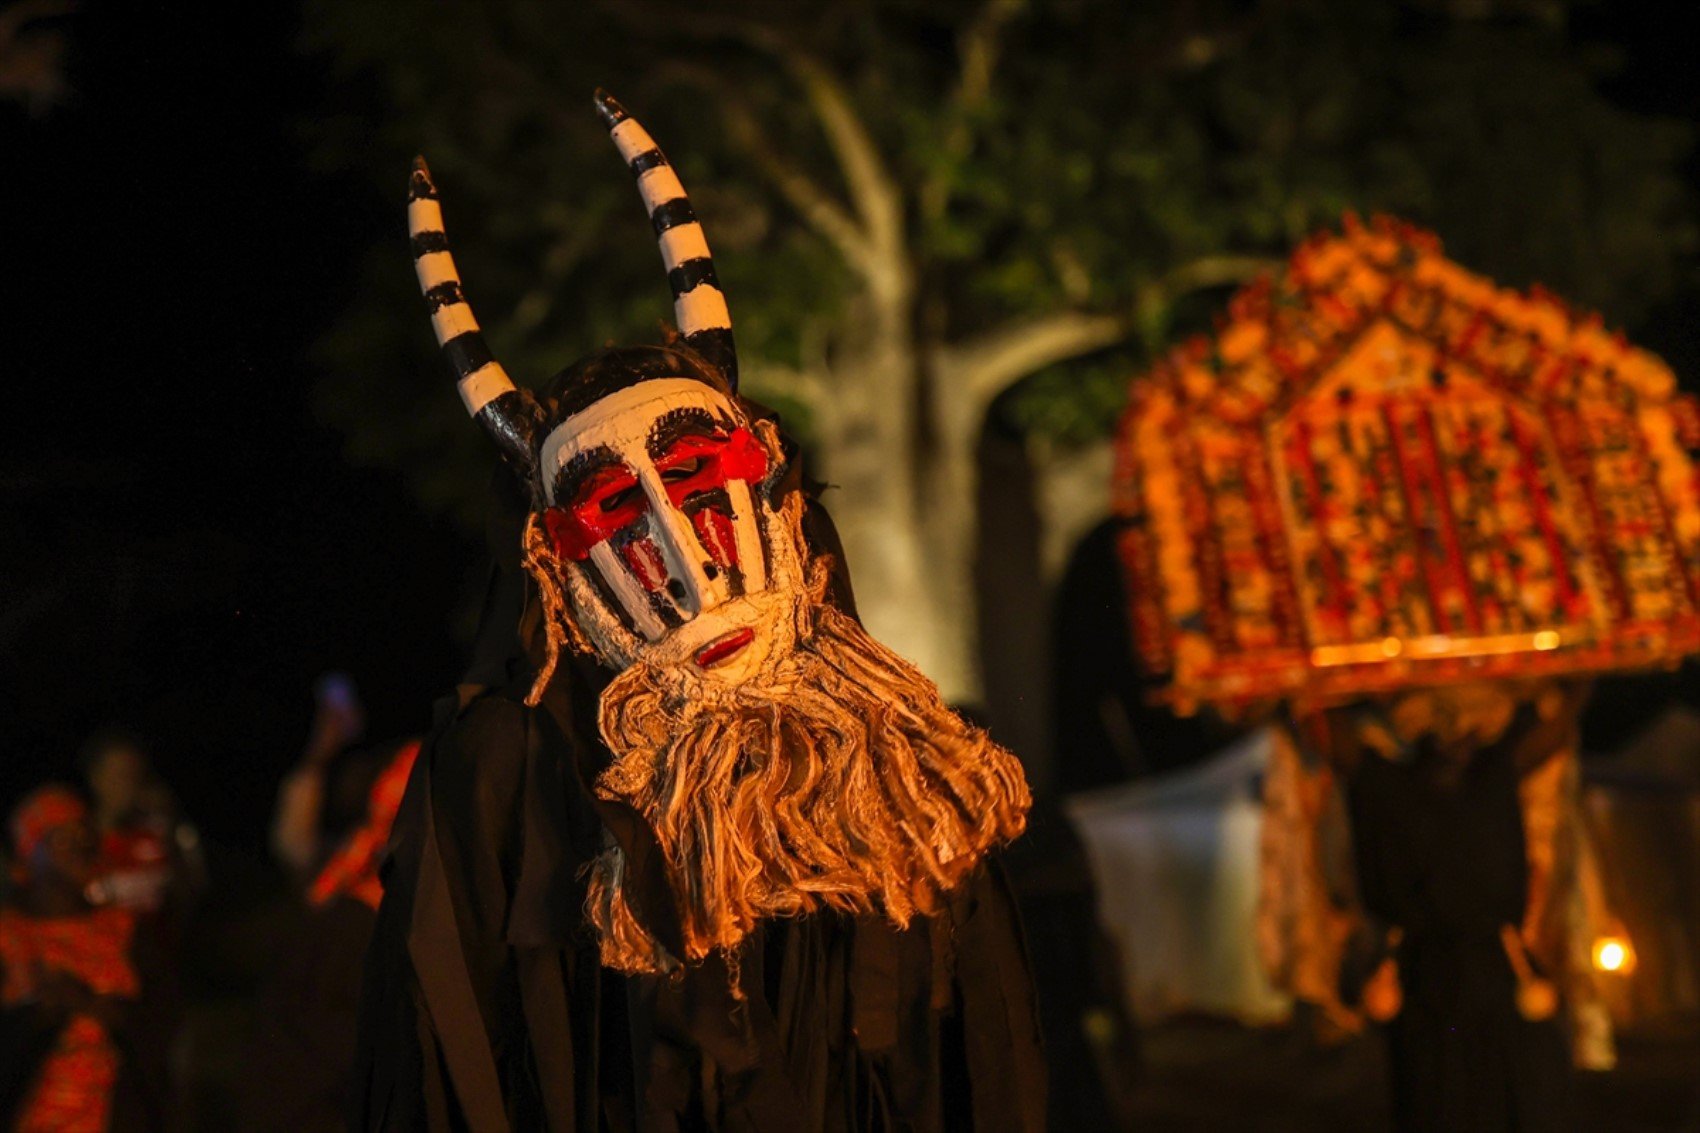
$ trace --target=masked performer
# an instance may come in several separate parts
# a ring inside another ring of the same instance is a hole
[[[1385,1028],[1394,1128],[1413,1133],[1459,1129],[1560,1130],[1573,1127],[1572,1090],[1559,994],[1568,958],[1553,899],[1553,836],[1529,820],[1530,787],[1574,750],[1577,716],[1586,698],[1586,683],[1510,680],[1412,690],[1329,709],[1305,729],[1342,783],[1355,871],[1357,930],[1336,960],[1342,997]]]
[[[637,182],[662,248],[682,337],[664,346],[609,349],[568,367],[539,400],[514,385],[484,347],[447,249],[437,194],[421,162],[413,174],[409,212],[418,274],[463,400],[515,472],[509,519],[493,525],[497,564],[474,669],[418,763],[401,816],[368,968],[362,1023],[358,1122],[370,1129],[1028,1129],[1043,1123],[1043,1080],[1030,978],[1010,897],[990,851],[1021,833],[1030,799],[1017,761],[944,706],[934,684],[867,635],[856,620],[839,547],[789,444],[769,417],[739,398],[730,320],[701,229],[671,167],[639,124],[600,92],[596,105]]]

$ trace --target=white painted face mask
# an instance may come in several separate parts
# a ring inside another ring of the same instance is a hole
[[[618,671],[640,662],[738,684],[792,651],[804,618],[803,555],[795,505],[781,511],[768,494],[781,451],[773,425],[752,423],[734,401],[738,368],[729,312],[703,232],[676,174],[648,133],[605,91],[595,93],[597,111],[633,175],[658,240],[683,348],[725,385],[715,385],[660,368],[625,374],[607,394],[581,404],[545,434],[546,413],[531,392],[514,384],[488,347],[467,300],[449,247],[435,185],[422,159],[417,161],[409,183],[409,220],[414,263],[438,341],[466,407],[543,509],[539,524],[574,623],[602,661]]]
[[[723,682],[738,684],[793,648],[802,573],[795,539],[767,497],[767,479],[778,455],[772,426],[753,427],[733,401],[700,380],[665,376],[618,389],[564,420],[539,448],[539,471],[549,506],[541,516],[551,547],[564,568],[573,614],[603,662],[618,670],[638,661],[657,666],[687,666]]]

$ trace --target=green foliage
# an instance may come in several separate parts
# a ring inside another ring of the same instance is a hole
[[[1174,268],[1221,252],[1284,255],[1294,242],[1348,210],[1394,212],[1438,230],[1459,262],[1513,284],[1541,282],[1628,325],[1680,283],[1696,237],[1678,171],[1693,130],[1619,110],[1599,94],[1613,61],[1576,48],[1553,18],[1454,19],[1443,6],[1336,0],[1130,4],[1106,0],[1031,0],[1006,23],[984,97],[957,98],[964,32],[985,8],[980,3],[834,0],[817,3],[432,5],[405,23],[381,0],[320,0],[309,7],[309,48],[331,63],[355,111],[309,124],[327,164],[360,168],[396,211],[410,154],[429,154],[472,302],[511,373],[534,383],[602,341],[650,339],[669,310],[657,254],[632,187],[589,108],[590,90],[605,84],[634,108],[676,161],[714,245],[745,356],[802,368],[856,334],[857,283],[834,248],[802,222],[739,148],[724,109],[735,98],[764,129],[763,145],[852,207],[825,133],[766,36],[801,46],[840,80],[902,191],[926,331],[957,340],[1064,307],[1126,313],[1152,294],[1132,346],[1039,374],[999,405],[1016,423],[1065,439],[1098,436],[1113,424],[1127,377],[1179,332],[1205,328],[1223,292],[1167,294],[1159,288]],[[445,505],[476,495],[479,446],[438,368],[401,239],[374,256],[371,278],[324,349],[337,374],[320,400],[361,458],[406,468],[426,497]]]

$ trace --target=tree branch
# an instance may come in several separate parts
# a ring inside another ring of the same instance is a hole
[[[767,390],[793,398],[807,406],[811,413],[821,413],[831,406],[826,384],[819,374],[759,359],[752,359],[743,369],[743,381],[753,391]]]
[[[942,388],[979,410],[1015,381],[1046,366],[1110,346],[1126,337],[1130,326],[1126,319],[1110,314],[1065,311],[993,330],[968,344],[942,348],[937,361]]]
[[[973,113],[983,105],[989,95],[1002,44],[1001,37],[1006,25],[1027,6],[1027,0],[988,0],[977,15],[958,35],[959,78],[950,100],[947,117],[949,124],[938,146],[944,160],[935,166],[919,193],[921,214],[930,220],[943,216],[950,195],[950,173],[971,151],[974,136],[970,126]]]
[[[876,290],[898,286],[906,297],[909,279],[908,263],[903,231],[903,197],[900,185],[887,169],[874,140],[854,108],[850,96],[838,79],[815,57],[770,27],[739,21],[735,33],[749,45],[773,57],[790,72],[803,91],[836,158],[869,241],[876,271],[867,278]]]
[[[1212,288],[1246,283],[1258,275],[1277,271],[1283,262],[1278,258],[1230,254],[1217,254],[1199,257],[1171,269],[1159,278],[1140,287],[1135,298],[1135,317],[1137,328],[1148,349],[1156,351],[1167,336],[1169,316],[1176,301],[1187,294]]]
[[[808,54],[791,48],[784,53],[783,61],[801,85],[837,159],[877,261],[870,265],[876,271],[869,281],[876,286],[898,287],[906,293],[909,274],[903,227],[903,204],[901,188],[886,168],[877,147],[837,79]]]
[[[1183,295],[1208,288],[1246,282],[1258,274],[1278,267],[1281,261],[1263,257],[1223,254],[1201,257],[1178,266],[1140,290],[1131,316],[1081,311],[1065,311],[993,330],[967,343],[943,347],[937,354],[937,367],[946,396],[959,399],[976,417],[999,393],[1018,380],[1045,367],[1122,342],[1135,330],[1145,331],[1155,323],[1165,322],[1169,307]],[[1154,349],[1161,343],[1147,343]]]
[[[810,228],[832,245],[859,276],[870,280],[880,272],[882,265],[872,237],[830,192],[811,176],[781,156],[740,95],[708,68],[677,63],[666,66],[665,76],[709,90],[719,102],[730,139]]]
[[[1283,262],[1280,258],[1263,256],[1224,254],[1202,256],[1171,269],[1162,276],[1157,284],[1165,296],[1172,300],[1190,292],[1204,289],[1248,282],[1259,274],[1279,269]]]
[[[665,21],[654,25],[705,37],[734,39],[780,63],[800,86],[839,165],[861,224],[848,227],[834,214],[843,212],[802,172],[780,163],[765,168],[789,201],[831,237],[888,312],[908,300],[913,286],[903,231],[903,196],[899,183],[886,168],[877,147],[842,84],[818,60],[774,28],[745,17],[717,15],[695,8],[665,11]],[[608,9],[632,27],[663,14],[657,8],[627,0]],[[764,145],[757,144],[752,153],[765,163],[778,161]],[[862,236],[861,247],[854,254],[846,250],[858,245],[846,239],[852,229]],[[751,119],[751,141],[759,143],[763,135]],[[728,107],[740,106],[736,99],[726,100]]]
[[[725,91],[722,83],[721,101],[729,135],[786,202],[814,231],[832,245],[858,274],[866,276],[874,270],[875,254],[868,236],[844,207],[817,182],[801,170],[781,157],[748,109],[735,93]]]

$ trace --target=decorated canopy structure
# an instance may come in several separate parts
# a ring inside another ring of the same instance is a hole
[[[1216,335],[1189,342],[1135,383],[1118,439],[1116,498],[1136,649],[1176,708],[1277,696],[1322,701],[1416,685],[1500,676],[1617,670],[1672,662],[1700,645],[1700,487],[1689,450],[1700,445],[1700,414],[1663,363],[1547,294],[1509,291],[1446,260],[1435,236],[1395,220],[1315,236],[1296,251],[1282,276],[1241,291]]]

